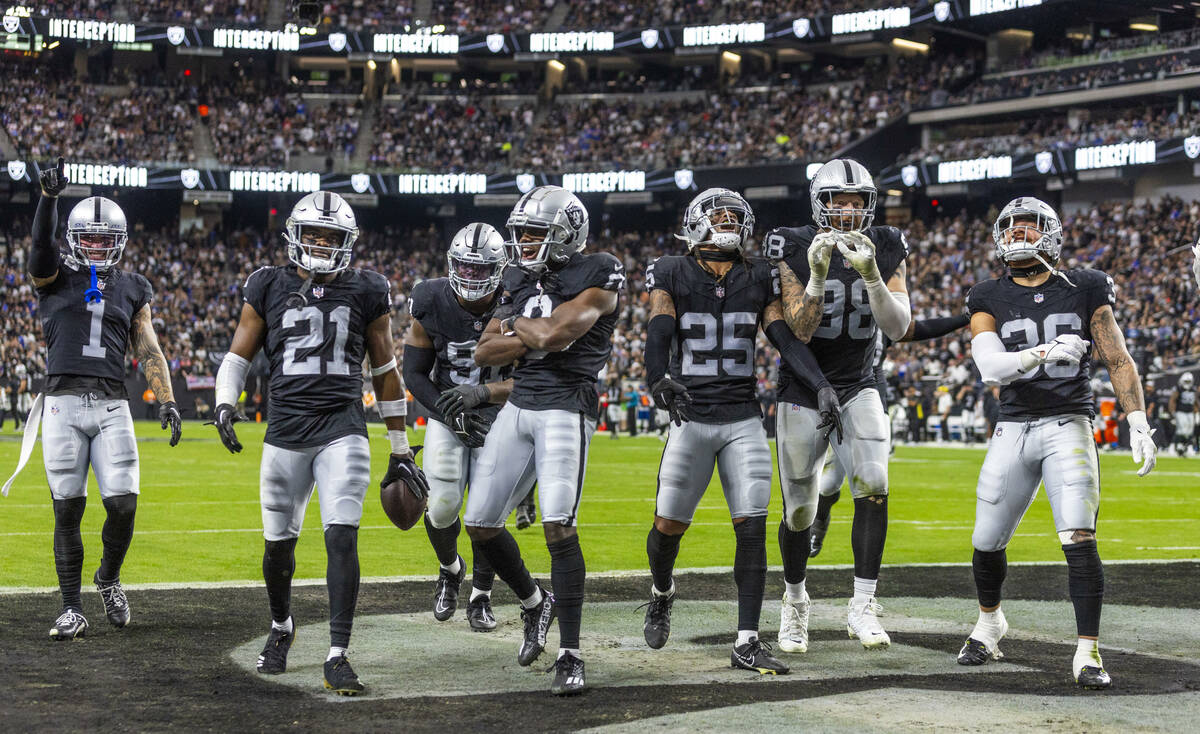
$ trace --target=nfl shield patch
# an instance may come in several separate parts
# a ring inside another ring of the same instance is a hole
[[[1034,302],[1041,304],[1044,300],[1044,294],[1040,293],[1036,293],[1033,297]]]
[[[473,327],[476,331],[480,331],[485,327],[482,321],[478,320],[474,322]]]
[[[315,298],[322,298],[324,294],[324,290],[323,286],[316,286],[312,288],[312,293]]]
[[[726,292],[724,286],[716,286],[716,296],[719,298],[724,298]]]

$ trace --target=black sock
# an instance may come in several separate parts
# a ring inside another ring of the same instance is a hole
[[[82,610],[80,588],[84,554],[84,548],[80,532],[80,525],[86,504],[86,496],[62,500],[53,499],[53,507],[55,519],[54,542],[54,558],[62,599],[62,606],[64,610],[68,608]]]
[[[671,589],[673,581],[673,569],[678,553],[682,535],[666,535],[660,532],[657,528],[652,526],[647,537],[647,553],[654,586],[659,591],[665,592]]]
[[[294,551],[298,538],[290,538],[277,541],[266,541],[263,562],[263,573],[273,622],[284,623],[290,615],[290,600],[291,582],[295,568]]]
[[[738,591],[738,631],[758,630],[765,587],[766,567],[765,532],[766,517],[750,517],[735,525],[736,545],[734,568],[734,576]]]
[[[330,640],[333,647],[348,648],[351,634],[359,586],[360,572],[357,545],[358,527],[335,524],[329,526],[324,533],[327,556],[327,586],[330,610]]]
[[[816,522],[824,523],[828,523],[831,513],[832,506],[840,500],[841,489],[830,495],[819,494],[818,505],[815,518]]]
[[[100,565],[99,576],[102,581],[118,581],[121,568],[132,538],[138,495],[130,493],[102,499],[107,515],[102,531],[103,556]]]
[[[566,538],[547,545],[551,558],[551,577],[560,636],[559,648],[578,649],[579,644],[586,569],[577,534]]]
[[[457,540],[461,527],[460,519],[456,518],[453,523],[445,528],[438,528],[434,527],[427,513],[424,520],[426,531],[439,563],[443,566],[451,566],[458,557],[457,546]]]
[[[1086,541],[1062,546],[1068,565],[1069,593],[1074,607],[1077,624],[1077,635],[1083,637],[1098,637],[1104,587],[1104,571],[1095,540]]]
[[[785,521],[781,520],[778,533],[778,540],[783,560],[784,576],[787,583],[796,584],[805,580],[807,564],[809,558],[811,546],[812,526],[800,531],[789,530]]]
[[[472,540],[472,557],[473,561],[472,574],[472,587],[481,591],[490,592],[493,587],[495,576],[496,575],[485,554],[479,550],[476,543]]]
[[[874,495],[854,499],[855,510],[853,519],[851,540],[855,567],[855,577],[865,579],[878,579],[887,532],[887,495]]]
[[[973,554],[972,565],[979,603],[981,607],[991,608],[997,606],[1001,603],[1001,593],[1007,570],[1006,550],[1002,549],[995,551],[981,551],[976,549]]]
[[[490,539],[473,543],[473,548],[485,558],[495,573],[509,586],[519,599],[527,599],[535,594],[537,586],[522,560],[518,544],[507,529],[502,530]]]

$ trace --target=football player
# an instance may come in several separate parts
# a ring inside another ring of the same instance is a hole
[[[132,618],[119,573],[132,539],[140,479],[138,449],[124,381],[126,357],[137,359],[149,386],[160,402],[159,415],[162,427],[171,429],[170,446],[179,444],[181,429],[180,413],[175,402],[168,366],[152,324],[152,287],[145,277],[117,268],[128,240],[127,219],[118,204],[94,195],[78,203],[67,216],[67,252],[61,252],[55,243],[58,197],[68,183],[62,156],[55,167],[40,173],[41,194],[35,215],[27,266],[36,290],[47,354],[47,378],[42,399],[36,400],[26,431],[35,431],[44,415],[43,457],[55,515],[54,556],[63,607],[48,635],[55,640],[69,640],[84,636],[89,625],[82,612],[80,588],[84,554],[80,526],[86,503],[89,465],[95,473],[106,515],[101,535],[104,553],[93,579],[101,595],[108,621],[117,628],[124,628]]]
[[[807,347],[794,337],[783,319],[776,270],[767,261],[746,259],[745,250],[753,234],[754,214],[742,195],[725,188],[709,188],[695,197],[685,210],[680,238],[688,244],[688,256],[661,256],[647,270],[646,285],[652,299],[645,358],[649,388],[657,407],[668,411],[672,423],[659,467],[655,517],[647,538],[647,551],[653,582],[644,624],[644,636],[650,648],[662,648],[669,638],[671,610],[676,594],[672,573],[681,540],[712,477],[714,462],[718,470],[736,537],[734,577],[738,590],[738,636],[731,655],[731,666],[766,674],[786,674],[789,670],[757,636],[766,574],[766,519],[771,490],[772,460],[756,391],[754,367],[755,340],[760,326],[796,375],[816,394],[823,421],[816,429],[834,428],[838,420],[838,399]]]
[[[1194,376],[1189,372],[1185,372],[1180,377],[1176,387],[1172,392],[1168,402],[1169,413],[1174,419],[1175,430],[1173,441],[1176,454],[1181,457],[1189,455],[1189,450],[1194,452],[1196,439],[1195,435],[1197,406]]]
[[[256,669],[263,674],[283,674],[296,629],[289,605],[295,547],[316,482],[327,557],[327,584],[330,603],[330,647],[324,667],[324,687],[340,695],[356,695],[365,689],[346,658],[359,586],[357,535],[371,468],[362,393],[362,362],[369,356],[371,377],[392,449],[384,486],[398,478],[427,491],[424,475],[416,464],[405,434],[406,401],[392,343],[389,283],[381,274],[349,267],[358,230],[353,210],[339,195],[324,191],[305,195],[294,206],[283,233],[291,266],[264,266],[250,275],[243,286],[244,303],[236,332],[216,378],[216,407],[214,418],[222,443],[233,453],[243,450],[233,428],[239,417],[235,409],[251,360],[262,347],[270,364],[268,420],[260,471],[260,493],[265,543],[263,566],[272,624]]]
[[[447,256],[449,277],[423,281],[414,287],[408,301],[413,318],[405,339],[403,367],[405,383],[414,396],[432,415],[425,434],[423,466],[430,488],[424,526],[441,567],[434,595],[434,617],[440,621],[449,620],[457,609],[459,590],[467,569],[456,548],[461,525],[459,515],[467,485],[475,475],[478,457],[491,423],[511,390],[510,367],[478,367],[474,360],[475,347],[501,296],[501,278],[508,259],[503,235],[486,223],[471,223],[454,234]],[[490,631],[497,626],[489,603],[494,573],[481,553],[473,552],[472,589],[466,616],[473,631]],[[530,467],[525,487],[532,482]]]
[[[873,227],[877,192],[869,172],[855,160],[837,159],[822,166],[811,180],[810,199],[815,225],[773,230],[766,239],[767,256],[779,262],[785,319],[795,335],[809,346],[839,397],[846,438],[832,446],[848,473],[855,506],[851,540],[855,561],[853,595],[848,605],[847,631],[867,648],[887,647],[891,641],[877,619],[874,599],[887,530],[888,459],[891,428],[875,383],[872,361],[879,330],[892,341],[904,337],[911,319],[906,283],[907,244],[902,233],[894,227]],[[814,429],[822,421],[815,394],[784,364],[780,373],[777,448],[785,513],[778,532],[786,584],[779,637],[780,650],[803,653],[808,647],[809,598],[805,584],[813,524],[818,503],[820,473],[829,441],[824,433]]]
[[[524,632],[517,663],[526,667],[541,654],[552,617],[559,616],[560,647],[551,690],[556,695],[578,694],[585,689],[584,665],[579,648],[585,567],[575,525],[585,474],[588,445],[598,422],[598,378],[607,363],[625,275],[620,260],[608,253],[584,254],[589,225],[587,210],[574,194],[558,186],[540,186],[523,195],[508,218],[511,264],[504,276],[504,303],[489,323],[476,349],[475,360],[482,367],[503,367],[517,361],[512,392],[498,414],[481,453],[463,520],[474,543],[521,601]],[[526,494],[525,473],[530,460],[534,463],[544,532],[551,559],[552,594],[544,591],[527,572],[513,536],[503,528],[506,517]]]
[[[959,665],[979,665],[1001,656],[997,645],[1009,628],[999,604],[1006,571],[1006,547],[1043,482],[1068,566],[1069,592],[1075,611],[1078,639],[1072,668],[1077,684],[1085,688],[1107,688],[1111,681],[1102,664],[1097,642],[1104,584],[1103,568],[1097,551],[1096,524],[1100,494],[1097,452],[1091,428],[1096,404],[1090,385],[1089,342],[1108,368],[1115,393],[1128,418],[1134,460],[1142,464],[1138,476],[1145,476],[1155,465],[1156,449],[1148,423],[1139,376],[1113,315],[1114,281],[1102,271],[1082,269],[1063,272],[1055,269],[1063,245],[1061,222],[1051,206],[1033,197],[1020,197],[1005,205],[993,227],[993,238],[998,258],[1007,266],[1009,274],[974,285],[966,301],[971,318],[973,358],[986,384],[1001,385],[1000,416],[979,475],[972,562],[980,609],[978,621],[958,656]]]

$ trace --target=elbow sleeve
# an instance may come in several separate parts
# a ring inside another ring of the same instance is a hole
[[[780,352],[781,358],[797,378],[814,392],[830,386],[829,381],[823,373],[815,357],[808,346],[797,339],[783,320],[779,319],[768,325],[765,332],[772,345]]]
[[[868,297],[874,319],[886,336],[894,342],[900,341],[906,334],[911,318],[910,301],[907,293],[889,291],[882,281],[867,285]]]
[[[676,330],[676,317],[665,314],[660,314],[652,318],[648,326],[645,356],[645,363],[648,387],[653,386],[667,374],[672,341]]]
[[[222,362],[215,379],[215,400],[217,405],[227,404],[235,405],[240,397],[251,362],[232,352],[227,352]]]
[[[1001,386],[1009,384],[1040,363],[1030,349],[1017,352],[1008,352],[997,333],[993,331],[985,331],[975,336],[972,341],[972,356],[984,382],[990,386]]]

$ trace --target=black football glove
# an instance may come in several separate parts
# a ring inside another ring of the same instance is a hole
[[[160,405],[159,414],[162,429],[166,429],[170,426],[171,434],[169,446],[174,447],[179,443],[181,435],[181,416],[176,402],[169,401]]]
[[[69,180],[65,172],[65,159],[60,156],[57,160],[57,164],[55,168],[45,169],[41,171],[39,176],[41,188],[44,195],[50,197],[56,197],[69,185]]]
[[[457,413],[450,422],[452,428],[455,434],[466,447],[473,449],[479,448],[484,445],[487,433],[491,424],[475,413]]]
[[[406,456],[391,454],[387,470],[380,484],[381,489],[395,481],[402,480],[417,494],[419,499],[429,497],[429,486],[423,471],[416,463],[415,459],[422,446],[418,445],[410,448],[410,453]]]
[[[692,400],[686,388],[668,375],[663,377],[650,388],[652,397],[656,406],[660,409],[668,411],[670,418],[678,427],[686,420],[684,409],[691,406]]]
[[[826,387],[819,390],[817,395],[818,409],[821,419],[817,427],[818,432],[824,428],[824,435],[827,439],[836,432],[836,441],[840,444],[843,440],[843,428],[840,416],[840,402],[835,391],[830,387]]]
[[[456,417],[488,401],[490,397],[490,392],[486,385],[459,385],[441,393],[435,404],[435,408],[450,421],[454,421]]]
[[[244,416],[240,415],[231,404],[219,404],[216,408],[213,421],[208,422],[204,425],[216,425],[221,442],[232,454],[242,451],[243,447],[236,435],[233,424],[241,420],[246,420]]]

